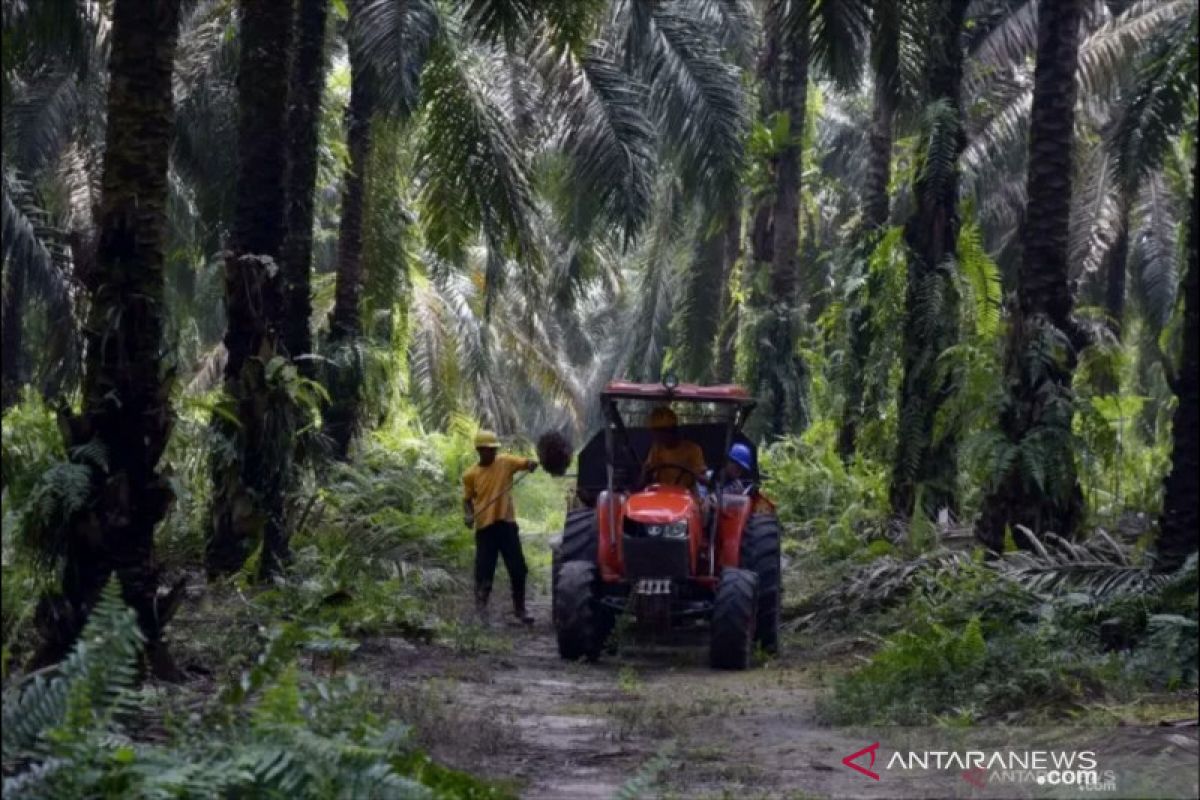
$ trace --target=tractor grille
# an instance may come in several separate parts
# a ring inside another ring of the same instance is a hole
[[[681,579],[689,577],[688,539],[669,539],[632,536],[627,533],[623,537],[623,555],[626,577],[630,579],[649,578],[677,578]]]

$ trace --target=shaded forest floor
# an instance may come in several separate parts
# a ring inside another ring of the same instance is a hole
[[[349,665],[375,683],[395,703],[398,715],[414,725],[419,742],[437,759],[457,768],[513,785],[523,798],[611,798],[639,774],[655,797],[810,797],[862,793],[835,784],[846,777],[835,769],[845,753],[814,721],[815,690],[827,665],[791,653],[744,673],[715,672],[708,668],[705,632],[701,628],[656,641],[635,641],[627,635],[618,653],[591,665],[561,662],[556,653],[547,598],[532,605],[538,621],[529,629],[506,621],[494,622],[473,651],[449,646],[415,646],[400,639],[378,639],[364,644]]]
[[[532,571],[530,578],[532,627],[511,621],[507,576],[498,569],[490,626],[480,626],[475,619],[466,585],[441,594],[436,610],[444,624],[430,641],[391,633],[363,637],[346,657],[332,660],[316,653],[300,662],[313,675],[354,674],[367,686],[372,713],[409,724],[415,742],[438,762],[486,779],[524,799],[607,798],[636,789],[630,796],[676,798],[764,798],[867,797],[871,788],[840,766],[841,758],[862,745],[818,724],[815,701],[831,675],[844,671],[846,655],[818,656],[796,642],[785,641],[784,653],[742,673],[713,671],[707,665],[707,628],[698,627],[653,640],[620,631],[618,651],[593,664],[563,662],[558,656],[550,616],[547,536],[524,536]],[[196,586],[196,596],[174,626],[176,656],[193,679],[177,690],[177,702],[186,706],[212,690],[209,665],[226,671],[238,662],[230,653],[255,651],[249,641],[263,635],[255,597],[233,588]]]

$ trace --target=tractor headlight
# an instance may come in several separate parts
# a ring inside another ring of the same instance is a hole
[[[661,534],[664,538],[679,539],[686,539],[688,535],[688,525],[686,520],[679,520],[662,526],[658,526],[661,530]]]
[[[688,524],[686,519],[667,523],[638,524],[634,522],[631,526],[630,520],[626,520],[626,535],[639,536],[644,536],[648,538],[686,539],[688,535]]]

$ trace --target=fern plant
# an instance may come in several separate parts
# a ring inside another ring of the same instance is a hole
[[[13,798],[211,798],[235,796],[314,798],[434,798],[447,797],[506,798],[507,794],[471,778],[433,764],[410,746],[406,728],[396,721],[385,725],[361,708],[360,690],[352,679],[303,689],[294,653],[305,634],[294,625],[280,630],[252,668],[213,700],[209,712],[168,735],[167,741],[143,741],[134,722],[153,712],[153,694],[136,689],[142,638],[134,613],[122,603],[115,579],[107,585],[70,657],[52,670],[31,674],[3,696],[3,794]]]

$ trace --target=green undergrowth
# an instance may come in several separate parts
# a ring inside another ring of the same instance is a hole
[[[1134,591],[1107,591],[1102,587],[1052,593],[1033,591],[979,561],[969,561],[915,582],[914,590],[902,605],[879,616],[892,620],[893,631],[866,663],[837,678],[822,705],[822,714],[830,723],[915,724],[971,724],[977,722],[1067,721],[1086,714],[1089,704],[1120,703],[1164,693],[1196,691],[1196,561],[1194,557],[1185,569],[1150,587]]]
[[[133,612],[122,605],[115,581],[108,588],[69,658],[52,672],[33,675],[5,691],[3,710],[4,797],[188,798],[241,796],[310,798],[363,797],[426,798],[509,798],[509,791],[433,762],[413,744],[406,726],[378,715],[379,701],[351,675],[320,677],[302,671],[296,658],[312,638],[295,624],[275,627],[253,663],[206,698],[180,697],[137,682],[141,637]]]

